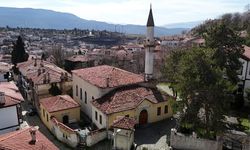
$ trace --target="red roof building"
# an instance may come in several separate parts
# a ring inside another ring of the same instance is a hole
[[[31,128],[28,128],[16,131],[15,131],[1,135],[0,136],[0,149],[3,150],[59,150],[55,145],[44,136],[41,132],[37,130],[35,133],[36,139],[35,141],[32,141],[32,138],[30,132]]]
[[[77,76],[93,85],[94,85],[100,88],[112,88],[127,85],[133,84],[140,83],[144,81],[144,77],[140,75],[129,72],[115,67],[104,65],[100,66],[76,70],[73,70],[72,73]]]
[[[117,118],[119,119],[115,120],[112,126],[114,128],[124,129],[129,130],[133,130],[136,123],[135,119],[134,118],[124,117],[120,117],[122,118]]]
[[[144,87],[134,86],[136,87],[126,87],[115,90],[100,98],[92,101],[93,106],[100,110],[101,111],[105,114],[110,114],[129,110],[134,109],[143,101],[146,99],[147,100],[155,104],[166,101],[168,100],[166,95],[162,95],[158,90]]]
[[[0,85],[0,119],[1,117],[0,126],[0,134],[1,134],[17,130],[22,122],[22,115],[21,102],[25,101],[24,100],[18,89],[14,83],[10,82],[1,82]]]
[[[75,101],[68,95],[59,95],[57,96],[45,98],[40,100],[40,104],[42,104],[45,109],[50,113],[54,112],[61,111],[65,110],[79,107],[80,109],[80,105]]]

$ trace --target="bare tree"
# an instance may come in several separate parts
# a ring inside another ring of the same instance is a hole
[[[64,63],[65,55],[61,45],[54,45],[53,47],[52,45],[51,52],[50,50],[49,54],[54,57],[54,62],[57,66],[62,68],[64,67]]]

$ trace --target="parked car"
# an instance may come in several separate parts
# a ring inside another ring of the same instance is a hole
[[[31,116],[33,116],[37,114],[37,110],[34,108],[30,108],[28,111],[28,115]]]

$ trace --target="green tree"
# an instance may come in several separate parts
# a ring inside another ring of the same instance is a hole
[[[244,52],[243,43],[243,39],[233,30],[223,23],[217,23],[219,24],[213,26],[207,30],[204,37],[206,41],[206,45],[207,47],[215,49],[215,53],[214,54],[213,59],[215,59],[215,64],[225,71],[225,74],[232,83],[236,84],[238,81],[237,70],[239,70],[240,69],[242,65],[239,59],[242,55]]]
[[[27,61],[29,56],[28,53],[25,52],[24,43],[21,37],[22,36],[18,36],[18,38],[16,42],[17,43],[13,43],[13,51],[11,53],[12,58],[11,59],[12,63],[16,66],[16,64],[22,62]]]
[[[183,112],[183,116],[181,119],[181,124],[183,125],[190,124],[193,130],[197,132],[198,134],[206,137],[210,137],[212,132],[214,135],[223,129],[223,123],[222,121],[229,105],[230,96],[228,93],[232,92],[233,87],[229,80],[224,78],[224,74],[223,69],[215,65],[216,61],[212,58],[216,52],[216,49],[200,48],[194,48],[181,53],[181,56],[175,56],[180,54],[178,53],[172,53],[169,58],[168,62],[174,62],[177,57],[178,59],[177,64],[175,65],[167,63],[165,69],[171,69],[171,71],[166,71],[168,75],[169,79],[175,78],[175,82],[172,82],[171,85],[174,89],[178,91],[178,95],[181,99],[184,107],[179,110]],[[177,67],[179,69],[173,69]]]

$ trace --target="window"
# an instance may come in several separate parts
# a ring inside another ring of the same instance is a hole
[[[102,124],[102,117],[103,116],[99,115],[99,123]]]
[[[87,92],[85,90],[85,102],[87,105]]]
[[[157,110],[157,114],[158,116],[161,115],[161,107],[158,107]]]
[[[45,110],[43,108],[43,117],[45,117]]]
[[[98,120],[98,115],[96,110],[95,113],[95,119]]]
[[[76,96],[78,96],[78,85],[76,85]]]
[[[168,105],[165,105],[164,113],[166,113],[164,114],[168,113]]]
[[[82,88],[80,88],[80,100],[82,100]]]
[[[237,70],[238,75],[242,75],[243,71],[243,64],[239,70]]]
[[[49,121],[48,116],[48,114],[46,114],[47,122]]]

